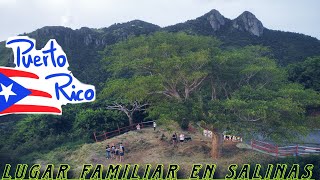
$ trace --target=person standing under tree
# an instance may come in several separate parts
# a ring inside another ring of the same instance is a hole
[[[153,124],[154,132],[156,129],[156,122],[154,120]]]
[[[109,159],[110,159],[111,156],[110,155],[111,149],[109,145],[107,145],[106,150],[106,158]]]
[[[118,160],[119,152],[119,150],[118,145],[115,150],[115,159]]]
[[[177,134],[175,132],[172,136],[172,141],[174,148],[176,146],[177,136]]]
[[[114,159],[115,157],[115,148],[116,150],[114,143],[113,143],[111,147],[111,158]]]
[[[122,162],[124,158],[124,147],[120,145],[119,153],[120,157],[119,158],[119,162]]]
[[[119,146],[120,148],[124,153],[124,147],[121,142]]]
[[[180,143],[184,142],[185,137],[183,133],[181,133],[179,137],[180,137]]]

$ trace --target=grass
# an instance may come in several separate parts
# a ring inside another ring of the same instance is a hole
[[[83,164],[101,164],[105,166],[109,164],[120,164],[117,160],[107,160],[105,157],[105,148],[107,144],[111,145],[113,143],[117,144],[121,142],[124,144],[126,153],[124,162],[120,163],[121,164],[139,164],[144,167],[146,163],[154,166],[157,164],[176,164],[180,165],[180,172],[182,176],[186,177],[191,169],[193,164],[217,164],[217,173],[224,175],[227,173],[229,164],[262,163],[267,159],[272,161],[273,157],[246,149],[238,149],[234,143],[225,143],[222,147],[222,153],[220,158],[215,160],[210,157],[211,143],[210,139],[204,137],[198,132],[192,134],[185,132],[178,128],[178,125],[174,123],[169,124],[161,126],[155,131],[151,128],[142,129],[141,131],[132,131],[104,141],[102,142],[72,146],[64,146],[56,149],[44,155],[35,162],[44,165],[51,163],[57,164],[68,163],[75,174],[79,174],[82,169]],[[177,130],[177,134],[182,132],[192,137],[192,141],[180,144],[175,148],[171,143],[171,137],[174,132],[173,129]],[[160,140],[163,133],[165,137],[164,140]]]

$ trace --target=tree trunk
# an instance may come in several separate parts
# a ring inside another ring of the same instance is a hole
[[[225,93],[226,98],[229,99],[228,91],[226,89],[226,82],[222,87]]]
[[[124,111],[128,118],[129,122],[130,127],[132,124],[133,126],[133,113],[129,113],[128,111]]]
[[[189,97],[189,92],[190,94],[189,88],[185,87],[185,99],[188,99]]]
[[[212,101],[217,99],[216,90],[216,88],[215,88],[213,80],[211,78],[211,99]]]
[[[220,144],[221,146],[220,138],[219,134],[215,132],[213,132],[212,137],[212,147],[211,154],[212,158],[217,159],[219,158],[220,154]]]
[[[133,126],[133,120],[132,116],[128,116],[129,122],[130,127],[132,124]]]
[[[173,91],[172,89],[172,96],[176,98],[177,100],[181,100],[181,98],[178,92],[174,89]]]

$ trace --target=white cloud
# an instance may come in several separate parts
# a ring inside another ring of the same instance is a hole
[[[64,15],[60,17],[60,23],[61,21],[60,25],[63,26],[67,27],[71,27],[73,22],[72,18],[73,17],[68,15]]]
[[[16,0],[0,0],[0,4],[1,6],[6,5],[14,5],[16,2]]]

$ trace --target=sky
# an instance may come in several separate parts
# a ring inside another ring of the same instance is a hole
[[[156,24],[162,27],[182,22],[199,17],[213,9],[217,9],[223,15],[227,18],[233,19],[240,15],[243,11],[251,11],[261,21],[265,27],[270,29],[302,33],[320,39],[320,0],[0,0],[0,41],[6,40],[8,37],[24,33],[28,33],[45,26],[65,26],[74,29],[78,29],[82,27],[98,28],[107,27],[115,23],[121,23],[137,19]]]

